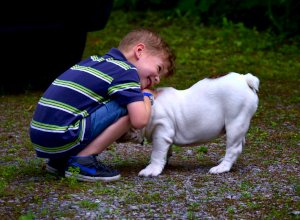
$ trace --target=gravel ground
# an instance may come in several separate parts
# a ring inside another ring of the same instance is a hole
[[[207,154],[202,154],[197,158],[196,147],[187,147],[175,150],[162,175],[154,178],[146,178],[137,176],[140,169],[144,168],[150,155],[151,145],[142,146],[129,143],[116,145],[102,154],[100,158],[121,171],[122,177],[120,181],[108,183],[88,183],[76,182],[72,186],[68,180],[49,175],[44,170],[38,175],[25,175],[24,179],[10,183],[11,187],[18,191],[24,184],[26,193],[13,197],[0,199],[0,215],[3,215],[1,219],[16,219],[9,213],[15,213],[18,208],[21,216],[31,219],[32,215],[37,219],[278,219],[299,219],[299,170],[299,163],[295,161],[290,163],[285,154],[274,163],[263,162],[265,158],[261,158],[261,164],[251,162],[252,158],[244,152],[230,173],[216,175],[208,174],[208,170],[213,166],[224,153],[224,144],[221,139],[218,143],[211,143],[207,145],[209,150]],[[39,163],[36,169],[44,169],[44,163]],[[59,186],[54,186],[55,182]]]

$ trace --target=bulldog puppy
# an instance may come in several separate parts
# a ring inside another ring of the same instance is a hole
[[[226,153],[224,158],[220,160],[220,164],[210,169],[209,173],[216,174],[230,171],[231,167],[241,153],[245,143],[245,136],[248,130],[251,119],[256,111],[258,106],[258,99],[257,92],[259,88],[259,79],[250,73],[244,75],[232,72],[219,78],[211,79],[207,78],[202,80],[185,90],[179,90],[169,87],[158,89],[158,94],[152,107],[152,113],[151,118],[146,128],[140,131],[139,136],[137,131],[131,131],[131,137],[129,133],[126,138],[131,138],[140,141],[144,136],[153,146],[150,164],[144,169],[139,172],[139,176],[157,176],[161,174],[167,161],[168,151],[172,144],[179,146],[190,146],[209,141],[225,133],[226,135]]]

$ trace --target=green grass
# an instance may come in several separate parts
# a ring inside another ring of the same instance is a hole
[[[252,73],[260,78],[259,107],[252,121],[247,137],[246,147],[231,173],[220,175],[208,175],[207,171],[224,153],[224,139],[220,138],[210,143],[192,148],[181,148],[173,145],[174,154],[170,159],[170,164],[164,171],[163,175],[157,178],[136,178],[137,174],[148,162],[151,149],[132,146],[133,151],[114,145],[108,149],[106,162],[113,164],[121,171],[123,178],[116,183],[84,183],[69,179],[55,177],[46,173],[44,161],[35,157],[35,153],[28,136],[28,128],[36,103],[43,92],[29,92],[24,94],[0,96],[1,123],[0,132],[0,214],[9,219],[74,218],[77,210],[62,211],[59,207],[64,200],[87,211],[99,210],[97,199],[106,204],[113,204],[114,199],[118,198],[119,204],[115,204],[115,209],[104,207],[99,219],[114,215],[125,218],[134,218],[133,213],[144,213],[147,218],[168,216],[175,219],[182,217],[173,211],[177,204],[185,204],[187,219],[199,218],[199,213],[205,213],[216,218],[223,216],[229,219],[252,218],[269,219],[299,219],[299,215],[292,215],[291,212],[300,210],[300,203],[295,198],[300,196],[299,166],[300,128],[300,95],[299,84],[300,68],[299,43],[296,39],[281,39],[268,32],[260,33],[255,30],[247,29],[241,24],[233,24],[225,20],[222,28],[203,26],[200,21],[189,17],[171,17],[163,12],[151,12],[132,14],[113,11],[105,30],[89,33],[84,57],[96,54],[102,55],[112,47],[117,47],[119,40],[133,28],[142,26],[157,29],[177,53],[177,71],[174,77],[162,80],[160,86],[172,86],[183,90],[199,80],[211,75],[229,72]],[[47,202],[55,194],[57,206],[52,206]],[[85,198],[80,202],[73,198],[74,194]],[[187,154],[188,149],[193,155]]]

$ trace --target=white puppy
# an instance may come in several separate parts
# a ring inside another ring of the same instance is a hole
[[[186,90],[179,90],[169,87],[158,89],[159,94],[155,100],[152,110],[151,118],[146,128],[139,133],[153,144],[150,164],[144,169],[139,172],[139,176],[158,176],[162,172],[167,161],[168,150],[172,144],[179,146],[184,146],[193,145],[205,142],[217,137],[222,134],[226,133],[226,153],[220,164],[210,169],[209,172],[215,174],[229,171],[240,154],[245,143],[245,136],[248,130],[251,119],[258,107],[258,97],[256,93],[259,87],[259,79],[249,73],[245,75],[232,72],[222,77],[214,79],[204,79],[198,82]]]

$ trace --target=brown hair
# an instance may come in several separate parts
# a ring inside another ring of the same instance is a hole
[[[123,38],[119,44],[118,49],[122,51],[127,51],[132,48],[135,44],[139,43],[143,43],[146,47],[149,52],[154,54],[158,52],[162,54],[165,58],[168,63],[169,63],[168,68],[168,72],[166,76],[168,77],[174,75],[175,71],[175,61],[176,57],[175,55],[167,43],[163,40],[159,34],[152,30],[144,28],[140,28],[131,31]]]

